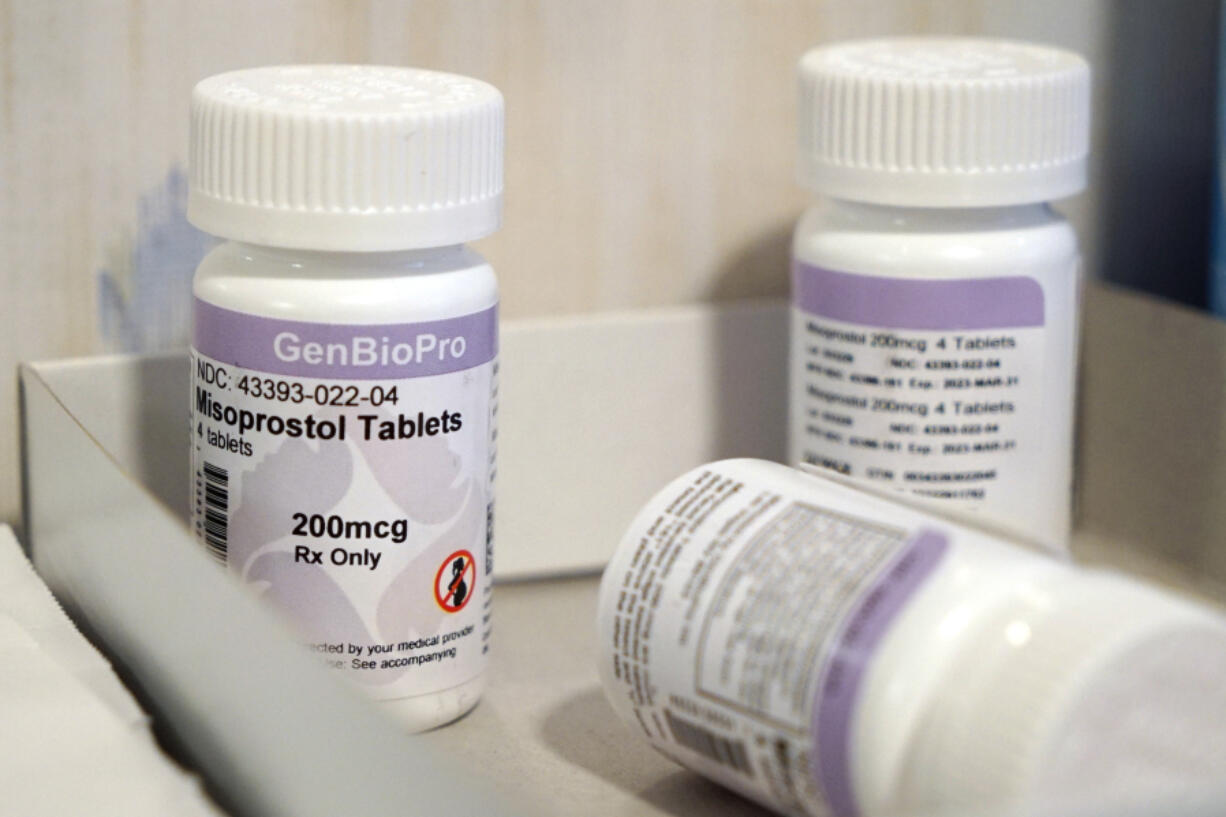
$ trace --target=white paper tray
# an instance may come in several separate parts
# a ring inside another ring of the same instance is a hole
[[[498,503],[495,656],[486,699],[467,719],[423,736],[409,738],[325,671],[206,559],[182,522],[187,508],[187,368],[185,356],[92,359],[27,365],[21,369],[26,533],[37,568],[62,601],[137,686],[183,757],[201,770],[222,803],[237,814],[367,814],[746,815],[764,812],[649,751],[617,721],[599,691],[594,664],[594,579],[634,511],[669,478],[704,461],[730,456],[780,457],[783,446],[787,309],[778,301],[510,324],[503,331]],[[1088,291],[1079,470],[1080,514],[1075,549],[1084,560],[1113,563],[1210,597],[1224,598],[1226,504],[1216,500],[1226,488],[1226,428],[1220,407],[1226,328],[1206,318],[1094,286]],[[1188,814],[1226,814],[1226,799],[1190,802]]]

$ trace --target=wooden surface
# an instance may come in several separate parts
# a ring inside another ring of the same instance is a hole
[[[504,230],[479,245],[499,269],[508,317],[584,312],[784,293],[789,231],[808,198],[793,182],[794,64],[806,47],[833,39],[895,33],[987,33],[1061,43],[1096,57],[1102,50],[1106,2],[972,0],[718,0],[442,0],[414,2],[187,0],[0,0],[0,325],[3,329],[0,386],[0,519],[13,519],[18,508],[13,366],[18,362],[114,350],[145,351],[182,346],[186,338],[188,280],[208,241],[185,224],[183,215],[188,93],[198,79],[219,71],[268,63],[356,61],[419,65],[477,75],[501,87],[508,103],[507,207]],[[1094,258],[1093,196],[1083,196],[1069,207]]]

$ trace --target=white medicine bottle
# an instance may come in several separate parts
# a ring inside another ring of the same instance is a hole
[[[1088,570],[839,482],[760,460],[731,460],[704,465],[677,478],[647,502],[624,535],[603,576],[598,604],[598,668],[609,701],[625,725],[666,756],[782,814],[811,817],[1173,814],[1206,790],[1216,791],[1226,773],[1226,699],[1220,681],[1226,671],[1226,620],[1221,611],[1109,571]]]
[[[260,68],[218,75],[199,82],[192,97],[189,218],[197,227],[226,240],[201,262],[195,278],[191,410],[193,525],[201,541],[235,576],[278,608],[320,658],[393,709],[414,730],[452,721],[476,705],[483,687],[490,622],[495,421],[497,404],[498,292],[493,269],[464,243],[488,235],[500,225],[503,182],[503,99],[495,87],[467,77],[407,68],[319,65]]]
[[[1047,203],[1080,192],[1086,181],[1090,81],[1088,64],[1072,52],[1018,42],[972,39],[899,38],[845,43],[811,49],[799,62],[799,162],[801,179],[821,200],[804,214],[794,235],[789,438],[789,461],[826,467],[882,488],[904,491],[952,511],[976,513],[986,523],[1057,551],[1065,549],[1070,526],[1073,428],[1080,264],[1075,233]]]

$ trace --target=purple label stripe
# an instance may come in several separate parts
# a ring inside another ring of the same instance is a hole
[[[839,817],[855,817],[859,814],[852,781],[850,752],[853,715],[864,677],[877,647],[895,618],[923,582],[935,569],[948,547],[948,540],[941,532],[924,530],[905,546],[902,552],[861,599],[848,618],[831,653],[819,684],[811,721],[815,745],[812,753],[811,772],[820,784],[835,815]]]
[[[957,279],[923,280],[852,274],[824,269],[797,261],[793,265],[793,298],[798,307],[812,315],[854,324],[889,329],[949,331],[1032,327],[1044,325],[1044,293],[1038,282],[1022,275],[982,279]]]
[[[395,379],[430,376],[465,370],[493,360],[498,351],[497,306],[472,314],[429,322],[360,325],[307,322],[260,317],[229,310],[196,299],[194,305],[194,348],[203,355],[228,364],[269,374],[330,379]]]

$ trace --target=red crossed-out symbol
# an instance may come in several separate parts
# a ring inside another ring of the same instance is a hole
[[[474,594],[476,583],[476,572],[474,556],[467,550],[459,550],[448,556],[442,563],[437,571],[434,583],[434,594],[436,602],[442,610],[448,613],[457,613],[465,607]]]

